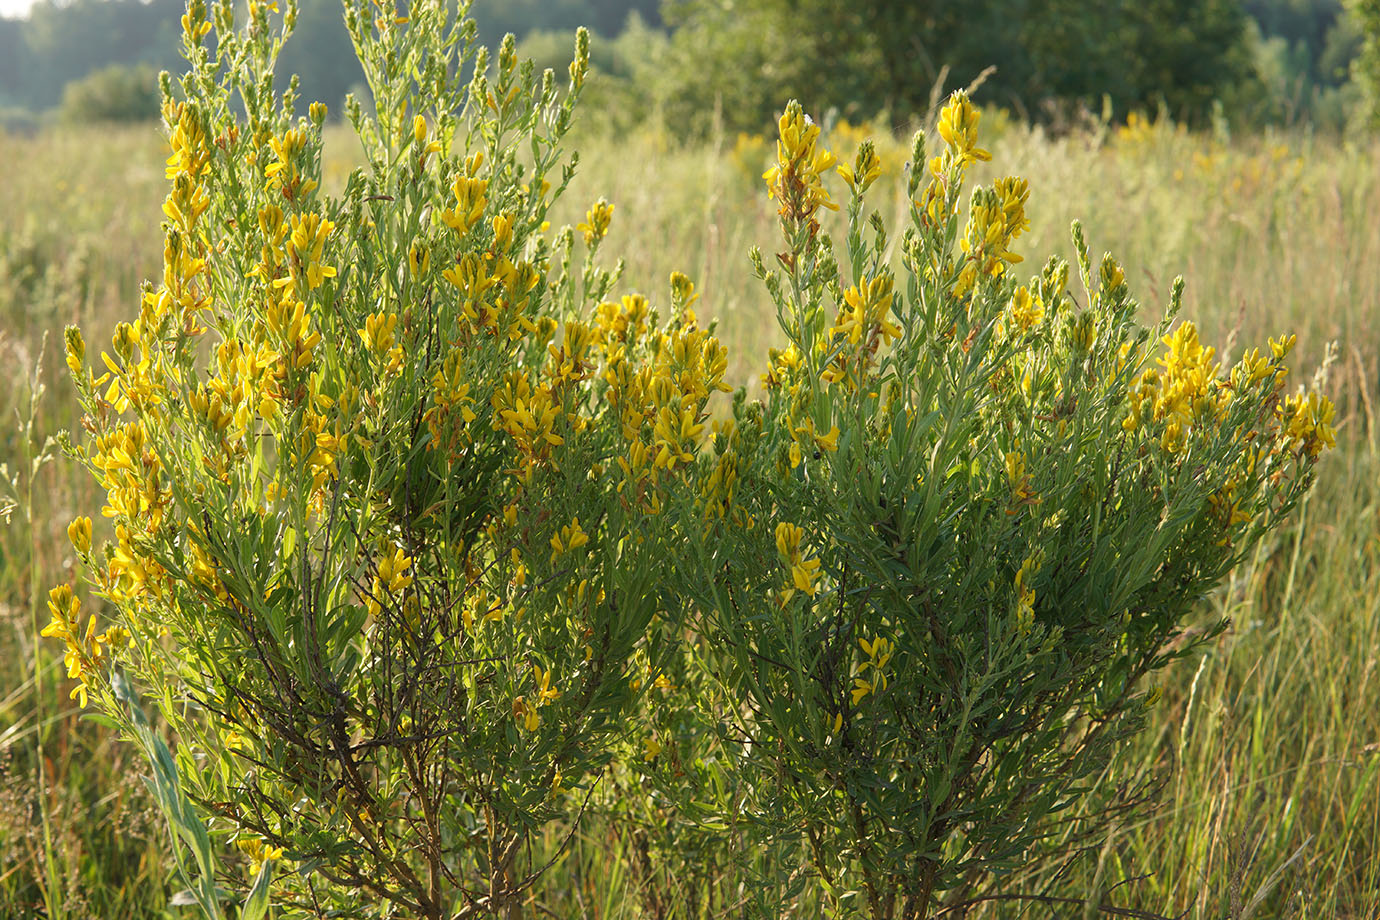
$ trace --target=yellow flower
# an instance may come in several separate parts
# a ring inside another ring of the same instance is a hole
[[[415,241],[409,246],[408,256],[409,273],[414,277],[419,277],[424,275],[428,272],[430,263],[430,253],[425,244],[419,241]]]
[[[85,354],[85,343],[79,328],[74,325],[68,325],[64,331],[64,339],[66,355],[66,362],[71,372],[76,376],[80,377],[82,373]]]
[[[821,565],[817,558],[805,559],[800,546],[803,536],[803,529],[793,524],[783,522],[778,524],[775,531],[776,545],[782,561],[789,567],[794,588],[807,595],[813,595],[816,589],[815,584]]]
[[[851,345],[857,345],[866,335],[870,346],[875,347],[874,336],[880,336],[882,342],[887,343],[900,336],[902,329],[889,319],[894,297],[892,276],[884,273],[872,279],[850,287],[844,293],[844,301],[830,333],[837,337],[846,337]]]
[[[1043,320],[1045,313],[1044,304],[1038,296],[1032,295],[1030,291],[1025,285],[1017,287],[1011,299],[1009,307],[1014,325],[1023,332],[1028,332]]]
[[[465,173],[459,176],[452,182],[451,189],[454,203],[442,211],[441,220],[445,225],[462,234],[466,233],[480,221],[487,203],[488,180],[477,178],[477,173],[483,162],[482,154],[475,154],[467,162]]]
[[[866,666],[880,671],[887,665],[894,653],[894,646],[891,641],[883,637],[877,637],[870,641],[864,638],[859,638],[859,645],[863,652],[868,655],[869,660]]]
[[[894,653],[894,644],[889,640],[880,636],[870,640],[859,637],[859,646],[868,657],[867,661],[862,664],[860,675],[854,678],[854,685],[851,692],[854,707],[868,695],[879,693],[887,687],[888,679],[885,670]]]
[[[1019,506],[1038,501],[1031,487],[1031,478],[1026,471],[1026,457],[1023,451],[1012,451],[1005,454],[1004,461],[1008,484],[1011,490],[1012,498],[1011,502],[1013,506]]]
[[[264,863],[280,860],[283,855],[283,848],[269,846],[262,837],[240,837],[236,842],[236,847],[250,860],[251,873],[259,873]]]
[[[601,197],[587,212],[586,220],[578,225],[577,229],[582,235],[587,246],[593,246],[600,241],[607,235],[611,222],[614,206]]]
[[[874,686],[865,678],[859,677],[854,679],[854,687],[851,692],[851,703],[856,706],[868,695],[874,691]]]
[[[321,286],[326,278],[336,277],[335,267],[322,264],[324,246],[328,236],[334,228],[334,223],[314,213],[299,218],[294,215],[291,219],[291,232],[288,238],[287,252],[292,261],[296,278],[305,277],[308,290],[313,290]]]
[[[50,623],[39,634],[46,638],[69,638],[75,631],[75,625],[79,614],[80,602],[74,595],[70,586],[65,584],[52,588],[49,593],[48,606],[51,617]]]
[[[838,167],[838,171],[854,194],[861,195],[881,174],[882,170],[880,158],[876,154],[875,146],[871,140],[866,140],[860,145],[854,165],[843,164]]]
[[[817,146],[820,129],[805,113],[797,101],[791,100],[778,122],[779,134],[776,164],[764,174],[770,197],[781,201],[780,214],[788,220],[809,221],[821,206],[836,211],[839,206],[832,202],[822,183],[821,175],[837,163],[833,154]]]
[[[402,594],[415,580],[408,572],[412,565],[413,559],[405,554],[401,547],[393,544],[386,548],[377,563],[377,571],[373,581],[372,591],[366,601],[366,606],[371,614],[377,616],[381,610],[384,596]]]
[[[938,124],[938,132],[947,145],[945,157],[956,163],[961,170],[974,162],[991,160],[990,152],[977,146],[977,127],[982,114],[973,105],[965,92],[959,91],[952,95],[941,112]],[[943,169],[937,157],[932,164],[932,170],[937,173]]]
[[[512,714],[528,732],[536,731],[540,724],[540,717],[537,711],[537,707],[528,704],[523,696],[514,697],[512,705]]]
[[[89,551],[91,545],[92,527],[92,521],[90,517],[79,517],[70,523],[67,532],[69,540],[78,553],[84,554]]]
[[[552,535],[550,542],[552,547],[551,562],[555,562],[557,558],[582,546],[586,545],[589,541],[588,535],[583,531],[577,515],[570,525],[565,525],[559,532]]]
[[[1016,613],[1017,627],[1022,635],[1028,635],[1033,625],[1035,593],[1030,581],[1040,569],[1039,555],[1032,555],[1023,560],[1022,564],[1015,577],[1014,586],[1017,599],[1017,609]]]
[[[560,697],[560,691],[550,685],[551,674],[550,670],[544,670],[538,665],[533,665],[534,676],[537,686],[536,700],[539,707]]]
[[[1315,392],[1288,397],[1280,407],[1279,411],[1284,423],[1285,434],[1310,457],[1316,459],[1324,448],[1332,450],[1336,446],[1335,431],[1332,425],[1336,410],[1330,399]]]
[[[396,313],[385,314],[380,311],[369,315],[366,319],[365,327],[356,331],[368,350],[375,355],[381,355],[386,353],[394,346],[394,331],[398,322],[398,317]]]

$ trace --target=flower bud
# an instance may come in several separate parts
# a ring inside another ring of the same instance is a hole
[[[88,552],[91,546],[92,528],[92,518],[83,516],[77,518],[70,523],[67,529],[69,540],[78,553],[84,554]]]
[[[80,375],[82,370],[85,354],[85,344],[80,329],[74,325],[68,325],[64,331],[64,339],[66,354],[66,363],[73,374]]]

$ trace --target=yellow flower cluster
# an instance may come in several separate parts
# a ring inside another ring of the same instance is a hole
[[[1017,627],[1021,635],[1028,635],[1033,627],[1035,592],[1031,582],[1040,569],[1040,562],[1038,555],[1025,557],[1014,579],[1014,587],[1017,603],[1016,615]]]
[[[284,852],[283,848],[270,846],[262,837],[254,836],[242,836],[235,841],[237,849],[246,856],[249,861],[251,874],[257,874],[262,868],[265,863],[281,860]]]
[[[1039,502],[1039,500],[1032,488],[1030,475],[1026,472],[1026,454],[1022,451],[1013,451],[1005,453],[1004,460],[1007,480],[1011,493],[1011,501],[1007,510],[1007,514],[1016,514],[1021,507]]]
[[[616,460],[625,477],[620,487],[647,510],[657,514],[662,508],[657,482],[659,477],[690,465],[699,450],[707,416],[706,404],[712,393],[729,389],[722,381],[727,368],[727,351],[717,339],[698,326],[692,311],[685,307],[666,330],[649,337],[650,360],[637,367],[631,355],[632,343],[617,342],[613,330],[620,325],[635,330],[640,322],[641,302],[625,298],[618,312],[609,311],[601,338],[615,341],[606,347],[606,363],[602,378],[608,385],[605,397],[617,416],[626,452]],[[673,295],[678,302],[686,303],[688,278]]]
[[[291,279],[277,279],[275,286],[292,285],[299,294],[304,293],[303,284],[305,280],[305,291],[311,291],[321,287],[325,279],[336,277],[336,268],[322,263],[325,244],[335,225],[314,212],[301,216],[294,215],[291,219],[291,231],[287,239],[286,252],[291,270]]]
[[[488,180],[478,177],[484,163],[483,152],[477,152],[467,159],[461,174],[456,177],[451,184],[452,200],[448,207],[441,212],[441,219],[444,224],[462,236],[466,234],[482,219],[487,203]]]
[[[271,137],[269,141],[273,159],[264,170],[267,188],[279,192],[284,199],[290,202],[298,201],[310,195],[317,187],[317,182],[304,174],[305,159],[309,138],[304,128],[291,128],[281,135]]]
[[[779,136],[776,162],[764,175],[770,197],[779,201],[781,218],[791,223],[808,223],[817,230],[814,216],[821,207],[837,210],[822,182],[821,176],[837,163],[834,155],[818,146],[820,129],[804,112],[798,102],[792,101],[779,120]]]
[[[960,296],[972,289],[980,275],[999,277],[1004,274],[1007,265],[1021,262],[1024,258],[1010,249],[1011,245],[1030,226],[1025,214],[1025,205],[1029,195],[1027,180],[1017,177],[1008,177],[997,181],[991,189],[980,189],[975,192],[967,224],[960,242],[961,250],[968,255],[954,293]]]
[[[514,698],[512,706],[513,715],[528,732],[536,731],[540,724],[539,709],[558,699],[561,691],[551,685],[551,671],[542,669],[539,664],[533,664],[534,689],[531,702],[528,701],[525,694]]]
[[[792,587],[786,588],[781,594],[782,603],[787,601],[798,591],[810,597],[815,593],[821,564],[818,558],[806,558],[801,545],[804,535],[803,530],[798,526],[790,523],[782,522],[775,529],[775,538],[780,560],[789,569]]]
[[[861,143],[853,165],[845,163],[838,166],[838,172],[855,195],[862,195],[882,175],[882,163],[871,140],[866,140]]]
[[[578,225],[577,229],[582,235],[586,245],[593,246],[604,239],[610,228],[614,206],[601,197],[587,212],[586,220]]]
[[[552,550],[550,560],[553,564],[561,557],[589,543],[588,534],[582,529],[578,516],[573,519],[571,524],[565,525],[550,537],[550,543]]]
[[[853,706],[857,706],[867,696],[879,693],[885,689],[888,684],[888,678],[885,670],[895,651],[893,642],[883,637],[877,637],[870,641],[863,638],[859,638],[859,646],[868,657],[861,667],[859,675],[854,678],[854,685],[851,691],[851,701]]]
[[[991,154],[985,149],[978,147],[978,125],[982,113],[973,105],[966,92],[958,91],[952,95],[941,111],[937,129],[946,146],[942,154],[931,159],[930,170],[935,178],[943,177],[953,164],[962,171],[974,162],[991,160]]]
[[[471,384],[466,378],[463,350],[457,348],[449,351],[441,365],[432,376],[432,400],[424,415],[430,436],[429,449],[444,451],[448,457],[455,458],[460,447],[467,443],[466,428],[477,419]],[[459,417],[460,424],[454,424],[453,416]]]
[[[714,519],[724,520],[734,511],[734,502],[739,475],[738,434],[736,426],[732,420],[713,423],[713,442],[716,458],[708,476],[703,479],[700,489],[700,502],[708,525]],[[735,514],[734,521],[742,522]]]
[[[650,304],[642,294],[629,294],[622,297],[619,302],[602,302],[596,309],[594,318],[598,344],[606,356],[610,355],[617,346],[634,346],[647,335]]]
[[[793,394],[793,388],[798,386],[801,374],[804,368],[803,357],[798,349],[793,343],[784,349],[768,348],[768,371],[760,377],[763,387],[769,391],[784,389]]]
[[[395,543],[385,547],[376,564],[376,571],[369,595],[366,599],[366,607],[371,615],[376,616],[381,612],[383,603],[394,604],[414,581],[414,577],[411,573],[413,558],[406,555],[402,548]]]
[[[211,159],[211,145],[204,126],[194,109],[181,103],[173,102],[163,110],[164,121],[170,126],[169,142],[171,153],[166,162],[166,179],[173,180],[181,174],[196,179],[208,170]]]
[[[1210,425],[1224,414],[1230,401],[1231,391],[1220,386],[1214,348],[1201,345],[1194,323],[1184,322],[1162,340],[1167,350],[1157,361],[1161,369],[1147,368],[1130,394],[1130,413],[1123,422],[1124,430],[1135,431],[1150,419],[1162,425],[1160,444],[1169,453],[1179,453],[1196,426]]]
[[[382,366],[382,372],[385,376],[395,373],[401,368],[403,360],[403,348],[396,343],[395,334],[399,319],[396,312],[386,313],[379,311],[367,315],[364,327],[360,328],[357,332],[370,355],[371,359]]]
[[[1292,439],[1296,446],[1312,458],[1316,459],[1324,448],[1332,449],[1336,446],[1334,425],[1335,407],[1329,399],[1315,392],[1288,396],[1281,405],[1279,411],[1285,434]]]
[[[129,634],[123,627],[115,626],[98,635],[96,631],[97,621],[94,615],[88,618],[85,630],[80,629],[80,602],[69,585],[60,585],[49,590],[48,605],[51,621],[41,632],[41,637],[62,639],[67,647],[64,660],[69,678],[79,681],[70,694],[84,709],[87,704],[89,689],[94,685],[107,658],[107,650],[118,650],[128,644]],[[85,519],[87,545],[89,546],[89,519]]]
[[[834,359],[821,375],[828,382],[844,382],[852,388],[856,387],[866,370],[872,363],[879,347],[899,337],[902,330],[892,319],[893,290],[894,280],[888,272],[882,272],[873,278],[848,287],[844,292],[843,301],[830,332],[831,344],[837,349]],[[846,350],[841,346],[844,342],[850,347]]]
[[[1194,324],[1185,321],[1162,340],[1166,351],[1157,361],[1158,368],[1146,368],[1130,393],[1130,410],[1122,425],[1130,433],[1155,423],[1161,447],[1170,454],[1181,453],[1196,432],[1208,432],[1225,418],[1236,396],[1263,387],[1278,393],[1287,371],[1284,362],[1297,340],[1293,335],[1269,340],[1271,356],[1267,359],[1256,348],[1247,352],[1225,377],[1220,375],[1213,348],[1201,345]],[[1331,400],[1315,391],[1287,396],[1274,407],[1278,433],[1288,441],[1288,446],[1316,460],[1324,449],[1335,448],[1335,408]],[[1232,485],[1213,497],[1215,515],[1229,525],[1241,519]]]
[[[1019,285],[1014,292],[1008,307],[1010,321],[1013,328],[1022,332],[1029,332],[1041,323],[1045,316],[1045,306],[1038,294],[1033,294],[1027,286]]]
[[[501,388],[495,389],[491,402],[497,425],[511,437],[521,454],[517,471],[522,479],[528,480],[537,463],[546,456],[550,447],[564,444],[564,437],[555,432],[563,411],[549,386],[541,383],[534,388],[528,377],[519,370],[507,373]]]

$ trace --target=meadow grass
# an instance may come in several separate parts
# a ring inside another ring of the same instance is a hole
[[[1177,664],[1159,677],[1165,692],[1154,724],[1102,779],[1107,792],[1144,777],[1165,782],[1155,810],[1131,816],[1102,839],[1077,841],[1076,860],[1003,878],[993,890],[1031,898],[975,904],[968,917],[1078,916],[1061,898],[1087,899],[1191,918],[1369,918],[1380,916],[1380,576],[1380,447],[1372,420],[1380,342],[1372,324],[1380,275],[1380,147],[1295,134],[1216,139],[1141,121],[1119,130],[1097,127],[1058,138],[1006,121],[992,131],[993,164],[1030,179],[1032,228],[1021,242],[1031,272],[1052,252],[1069,255],[1068,223],[1081,217],[1094,250],[1118,255],[1149,318],[1158,315],[1176,273],[1187,278],[1184,314],[1199,321],[1207,341],[1262,345],[1266,336],[1296,331],[1301,382],[1337,342],[1326,385],[1339,409],[1339,449],[1321,466],[1318,485],[1293,526],[1264,548],[1205,604],[1203,619],[1226,613],[1235,625],[1203,654]],[[100,508],[102,498],[79,470],[44,455],[46,438],[79,422],[59,350],[62,325],[79,321],[94,349],[136,308],[138,282],[159,272],[163,145],[152,128],[88,128],[0,139],[0,355],[0,456],[16,507],[0,530],[0,917],[172,917],[166,833],[140,786],[138,758],[68,702],[60,654],[35,645],[38,600],[72,565],[64,527],[73,516]],[[731,352],[728,380],[754,386],[776,333],[769,300],[750,274],[748,247],[776,251],[776,217],[760,180],[772,147],[759,137],[721,137],[691,146],[653,129],[614,139],[585,126],[580,170],[553,220],[573,223],[601,195],[617,205],[609,247],[627,258],[623,287],[663,296],[670,271],[685,270],[703,293],[698,312],[715,318]],[[591,826],[549,885],[558,916],[641,917],[638,873],[621,867],[612,881],[597,872],[623,839]],[[880,146],[892,195],[876,194],[873,202],[896,227],[906,208],[901,173],[909,141],[884,137]],[[331,133],[323,173],[327,187],[340,187],[355,158],[343,132]],[[841,123],[830,134],[842,154],[851,154],[861,130]]]

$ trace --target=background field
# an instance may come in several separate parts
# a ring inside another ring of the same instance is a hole
[[[1103,781],[1107,790],[1152,773],[1168,778],[1157,809],[1094,841],[1058,876],[1011,878],[1010,890],[1074,898],[1104,894],[1117,904],[1193,918],[1372,918],[1380,915],[1380,605],[1380,457],[1373,417],[1380,338],[1374,321],[1380,273],[1380,144],[1265,131],[1238,138],[1134,119],[1119,128],[1094,122],[1056,138],[992,113],[983,121],[996,170],[1030,178],[1032,229],[1022,242],[1031,271],[1050,252],[1069,254],[1068,222],[1081,216],[1092,245],[1121,257],[1148,318],[1155,317],[1176,273],[1187,278],[1186,313],[1229,353],[1285,330],[1297,332],[1301,382],[1337,343],[1326,386],[1339,405],[1339,448],[1322,464],[1319,485],[1296,522],[1205,602],[1203,619],[1225,610],[1235,625],[1203,655],[1166,673],[1158,721]],[[100,508],[101,498],[69,463],[44,459],[45,439],[78,422],[59,347],[63,324],[81,322],[96,352],[117,320],[134,315],[139,282],[159,271],[163,146],[153,127],[50,129],[0,138],[0,454],[16,507],[0,530],[0,917],[161,917],[170,894],[165,831],[141,787],[136,757],[70,704],[60,655],[36,647],[38,597],[68,574],[67,521]],[[703,290],[701,316],[717,316],[732,356],[730,379],[752,386],[776,335],[768,299],[749,274],[747,249],[774,244],[775,215],[759,180],[772,146],[760,136],[715,131],[703,142],[683,143],[655,125],[614,134],[594,121],[581,126],[582,165],[560,219],[574,222],[599,195],[616,203],[612,236],[628,261],[623,287],[662,297],[670,270],[686,270]],[[606,858],[605,841],[594,838],[559,869],[545,896],[557,916],[640,917],[632,872],[594,898],[582,868]],[[906,210],[901,174],[909,143],[882,131],[881,146],[891,194],[873,198],[890,220]],[[969,916],[1077,916],[1068,906],[1033,901],[980,907]],[[326,185],[340,184],[352,161],[350,141],[337,130],[327,141]],[[830,126],[829,143],[848,154],[867,130],[841,121]]]

